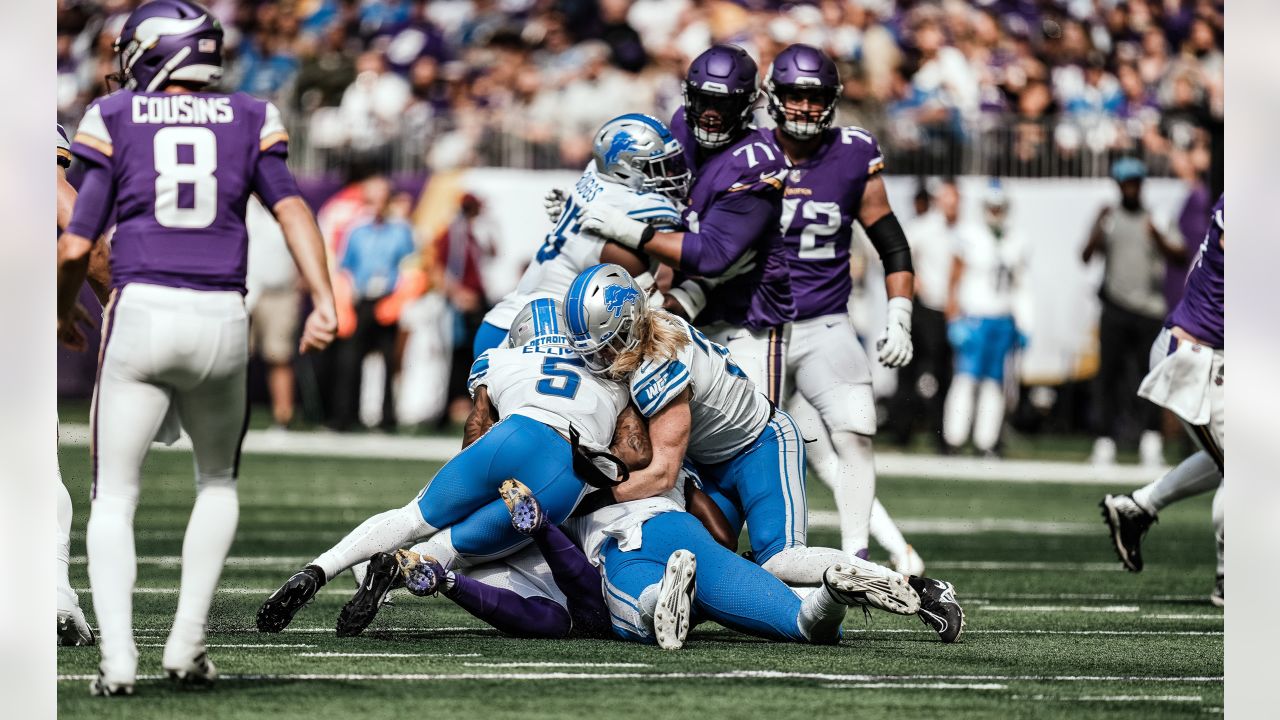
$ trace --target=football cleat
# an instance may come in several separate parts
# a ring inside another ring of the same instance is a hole
[[[823,583],[838,601],[851,606],[869,606],[899,615],[911,615],[919,612],[921,600],[917,593],[901,575],[874,574],[865,569],[849,564],[837,564],[830,567],[824,572]]]
[[[256,614],[256,623],[260,632],[278,633],[288,626],[296,613],[304,606],[312,600],[325,581],[322,570],[314,566],[308,566],[291,577],[263,603]]]
[[[96,644],[96,638],[91,628],[88,624],[80,607],[76,605],[66,610],[59,610],[57,614],[57,630],[58,644],[62,646],[90,646]]]
[[[1133,572],[1141,572],[1143,568],[1143,560],[1141,554],[1141,543],[1150,526],[1157,521],[1156,516],[1143,509],[1129,494],[1119,495],[1108,495],[1099,503],[1102,515],[1110,530],[1113,547],[1124,567]]]
[[[439,561],[428,555],[421,555],[411,550],[401,549],[394,554],[406,589],[412,594],[422,597],[435,595],[444,588],[448,572]]]
[[[530,489],[518,480],[511,478],[503,482],[499,488],[499,492],[511,515],[511,522],[513,527],[518,533],[528,536],[537,532],[546,526],[546,517],[538,501]]]
[[[98,676],[94,679],[90,681],[89,688],[90,695],[97,697],[130,696],[134,694],[134,683],[130,682],[111,682],[107,681],[104,674],[100,670]]]
[[[206,688],[212,685],[218,677],[218,672],[214,664],[208,658],[206,653],[202,651],[188,662],[172,666],[166,663],[164,668],[169,678],[174,684],[184,688]]]
[[[654,630],[658,645],[664,650],[677,650],[683,647],[690,627],[693,600],[696,594],[696,556],[687,550],[677,550],[669,557],[659,588],[653,622]]]
[[[1225,576],[1219,573],[1216,578],[1215,588],[1211,594],[1210,601],[1214,606],[1221,608],[1225,608]]]
[[[336,628],[338,637],[352,637],[360,634],[375,619],[384,598],[390,591],[401,576],[400,567],[395,557],[389,553],[383,552],[373,555],[370,559],[364,583],[359,587],[350,601],[342,608],[337,621]]]
[[[894,570],[906,576],[918,576],[923,575],[925,568],[925,564],[922,558],[914,548],[908,543],[906,553],[901,556],[890,556],[890,564]]]
[[[940,580],[913,576],[908,579],[908,583],[917,593],[920,599],[920,609],[917,614],[925,625],[937,632],[941,641],[948,644],[956,641],[962,635],[965,625],[965,618],[963,610],[956,599],[954,587],[951,583]]]

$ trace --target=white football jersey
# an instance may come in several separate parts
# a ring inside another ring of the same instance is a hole
[[[767,398],[733,361],[727,349],[709,339],[701,332],[680,318],[664,313],[664,317],[676,324],[691,339],[673,360],[655,359],[647,360],[630,377],[631,396],[638,409],[646,418],[651,417],[664,407],[686,387],[692,389],[690,402],[692,419],[687,456],[700,463],[715,463],[728,460],[759,437],[774,411]]]
[[[1025,264],[1025,247],[1020,236],[1014,234],[998,239],[985,223],[973,222],[962,224],[958,229],[955,253],[964,263],[964,270],[957,292],[960,311],[963,315],[982,317],[1005,316],[1014,313],[1015,288]]]
[[[593,375],[585,367],[584,361],[569,347],[540,343],[532,343],[518,348],[498,347],[485,351],[473,363],[468,383],[469,390],[473,396],[477,387],[486,386],[491,400],[502,417],[518,414],[536,420],[554,428],[567,438],[571,424],[580,434],[582,443],[595,450],[606,450],[611,444],[618,414],[626,407],[629,398],[625,387],[617,382]]]
[[[677,512],[685,510],[683,475],[673,488],[663,495],[610,505],[584,516],[570,518],[561,526],[581,549],[593,565],[598,566],[601,549],[609,538],[617,539],[622,552],[628,552],[640,548],[642,544],[642,525],[648,520],[665,512]]]
[[[593,159],[586,168],[566,202],[558,222],[546,236],[543,244],[525,271],[516,288],[486,314],[484,321],[498,328],[509,329],[516,314],[530,301],[540,298],[562,300],[573,280],[584,270],[599,263],[604,242],[599,236],[580,233],[583,209],[587,203],[600,200],[615,208],[626,211],[630,217],[648,222],[661,230],[679,227],[680,211],[675,202],[663,195],[651,192],[637,192],[623,185],[604,179],[597,175]]]

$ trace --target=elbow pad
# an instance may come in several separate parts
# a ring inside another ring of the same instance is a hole
[[[904,271],[913,272],[913,268],[909,245],[902,227],[894,214],[891,212],[865,229],[867,235],[882,261],[885,275]]]

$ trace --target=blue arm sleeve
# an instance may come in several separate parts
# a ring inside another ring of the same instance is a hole
[[[116,192],[111,171],[108,167],[95,163],[86,163],[86,171],[74,207],[72,217],[66,229],[67,232],[87,238],[95,242],[105,229],[109,215],[114,207]]]
[[[695,275],[714,277],[724,272],[750,247],[767,233],[777,231],[780,207],[774,194],[752,191],[743,191],[726,195],[709,210],[706,216],[700,219],[699,231],[686,233],[683,240],[680,265],[682,270]]]
[[[300,195],[300,190],[286,162],[286,155],[283,142],[278,142],[259,156],[253,179],[253,191],[258,194],[267,208],[271,209],[280,201],[288,197]]]

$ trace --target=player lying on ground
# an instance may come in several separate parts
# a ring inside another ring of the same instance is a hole
[[[837,564],[825,572],[822,586],[803,598],[772,575],[717,542],[698,519],[684,510],[684,488],[696,489],[696,477],[687,465],[676,488],[663,496],[609,506],[566,523],[567,532],[578,536],[585,552],[562,531],[549,523],[534,495],[517,481],[508,481],[501,490],[517,530],[534,538],[550,564],[591,569],[595,582],[561,586],[571,606],[591,607],[590,631],[609,630],[619,638],[674,649],[684,646],[689,628],[707,619],[746,634],[782,642],[837,643],[848,605],[865,605],[855,573]],[[461,580],[433,558],[402,550],[398,555],[408,589],[418,595],[442,592],[456,601]],[[539,622],[534,612],[521,623],[523,598],[507,590],[502,598],[513,612],[503,620],[527,632]]]
[[[179,683],[209,683],[218,675],[204,648],[207,621],[216,586],[236,529],[238,464],[246,414],[248,322],[244,304],[247,237],[244,214],[250,193],[258,194],[279,220],[291,253],[311,291],[315,309],[304,328],[299,351],[324,349],[336,332],[336,316],[320,233],[286,165],[287,138],[275,107],[250,95],[207,92],[222,74],[222,28],[203,6],[184,0],[155,0],[131,13],[116,43],[123,89],[94,102],[84,114],[71,148],[86,168],[72,217],[58,243],[58,318],[60,338],[77,322],[76,299],[89,267],[92,250],[114,209],[117,222],[110,262],[113,291],[106,315],[92,415],[93,501],[86,536],[90,578],[103,658],[90,690],[95,695],[132,694],[139,661],[132,628],[132,600],[136,571],[133,523],[141,486],[140,470],[154,437],[177,437],[177,420],[188,431],[194,451],[196,496],[184,539],[181,584],[173,625],[164,648],[162,667]]]
[[[561,335],[557,340],[513,348],[503,347],[487,350],[473,365],[469,386],[475,391],[475,404],[467,428],[466,447],[440,469],[411,503],[369,518],[339,542],[286,581],[258,610],[257,626],[263,632],[280,632],[326,581],[380,552],[393,552],[447,530],[450,545],[457,553],[476,558],[502,558],[529,542],[512,529],[504,502],[492,496],[494,488],[507,479],[515,477],[540,494],[551,522],[563,522],[590,487],[574,467],[581,446],[596,454],[613,445],[622,450],[630,446],[627,438],[615,445],[615,427],[632,427],[635,410],[628,410],[627,390],[614,380],[583,372],[584,364]],[[338,621],[339,635],[359,634],[373,618],[383,593],[349,602]],[[545,323],[558,323],[552,303],[538,313]],[[501,407],[503,418],[482,434],[484,421],[497,417]]]
[[[487,313],[474,341],[474,356],[505,342],[513,317],[533,299],[543,297],[561,300],[570,283],[583,270],[601,262],[623,262],[636,271],[637,282],[648,289],[655,281],[638,255],[618,245],[608,244],[598,235],[583,232],[583,209],[590,203],[606,205],[643,224],[662,229],[679,228],[681,203],[688,191],[690,177],[681,146],[661,121],[643,114],[626,114],[606,122],[594,135],[591,160],[569,195],[555,189],[549,199],[555,210],[548,211],[554,225],[514,289]]]
[[[1225,194],[1217,202],[1208,231],[1186,280],[1186,293],[1165,322],[1165,328],[1152,344],[1151,369],[1139,388],[1139,395],[1176,413],[1202,450],[1188,457],[1156,481],[1128,495],[1106,495],[1100,504],[1117,554],[1126,568],[1137,573],[1142,570],[1141,541],[1163,508],[1176,501],[1216,489],[1212,509],[1217,549],[1216,583],[1209,600],[1217,606],[1225,606],[1224,457],[1225,421],[1224,348]]]
[[[961,615],[951,584],[902,574],[831,548],[808,547],[803,441],[790,417],[767,400],[734,361],[729,350],[713,342],[682,319],[658,309],[652,309],[628,273],[617,265],[600,265],[583,272],[570,287],[563,306],[570,340],[591,373],[627,382],[635,405],[648,420],[654,460],[612,490],[619,502],[659,496],[673,489],[686,456],[695,464],[711,496],[736,532],[746,523],[753,561],[790,585],[818,585],[831,565],[848,566],[859,579],[869,605],[898,614],[915,614],[944,636],[958,632]]]

